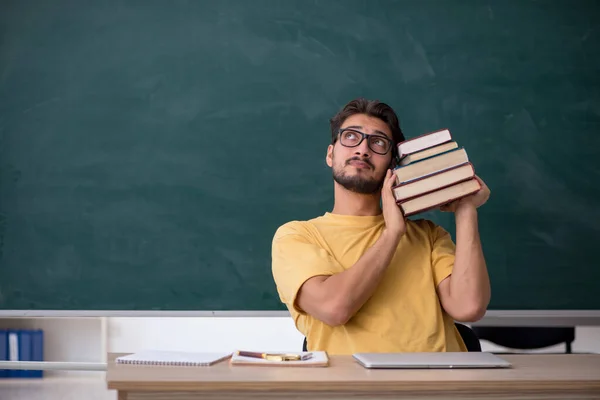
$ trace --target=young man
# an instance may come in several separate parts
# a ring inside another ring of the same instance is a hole
[[[325,350],[332,354],[351,354],[357,352],[393,352],[466,351],[465,345],[454,325],[454,321],[473,322],[484,316],[490,297],[490,284],[478,231],[477,208],[487,201],[490,192],[481,180],[482,190],[442,208],[454,212],[456,223],[456,246],[443,228],[423,219],[414,221],[405,219],[393,196],[392,188],[396,180],[392,171],[397,143],[404,140],[396,114],[387,104],[358,98],[350,102],[331,121],[332,144],[327,148],[326,163],[333,170],[334,188],[334,206],[332,211],[308,221],[293,221],[285,224],[276,231],[272,244],[272,271],[279,295],[290,311],[298,330],[306,336],[309,350]]]

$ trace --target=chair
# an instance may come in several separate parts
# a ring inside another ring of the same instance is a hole
[[[469,352],[481,352],[481,346],[478,338],[471,328],[468,327],[468,326],[457,323],[454,323],[461,336]],[[307,351],[307,340],[305,337],[303,341],[302,351]]]
[[[481,346],[478,335],[470,328],[468,326],[458,323],[454,323],[461,336],[466,347],[469,352],[482,352]]]
[[[487,340],[498,345],[512,349],[537,349],[565,343],[565,353],[572,353],[572,343],[575,339],[575,327],[516,327],[494,326],[474,326],[473,329],[476,335],[481,339]]]

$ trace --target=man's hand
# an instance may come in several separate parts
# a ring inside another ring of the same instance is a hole
[[[386,230],[393,237],[398,240],[406,233],[406,227],[405,218],[400,207],[397,205],[392,188],[396,182],[396,177],[392,170],[388,168],[382,188],[382,204],[384,220],[385,220]]]
[[[490,191],[486,184],[478,177],[476,175],[475,178],[480,182],[481,188],[478,192],[440,207],[440,210],[446,212],[452,212],[456,213],[464,209],[475,209],[481,206],[486,203],[490,195]]]

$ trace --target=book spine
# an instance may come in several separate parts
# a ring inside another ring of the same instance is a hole
[[[397,181],[397,185],[406,184],[411,183],[418,179],[422,179],[427,178],[436,174],[445,172],[455,167],[463,165],[469,161],[469,159],[464,148],[458,148],[456,149],[452,149],[446,152],[433,156],[420,160],[414,163],[409,164],[405,166],[396,167],[393,171],[396,176]],[[465,160],[459,164],[452,165],[449,167],[444,167],[425,174],[415,177],[407,179],[403,178],[398,175],[397,171],[405,168],[409,168],[419,164],[420,163],[440,156],[452,152],[464,152],[465,156]]]
[[[410,185],[419,181],[427,179],[432,177],[438,175],[448,172],[452,170],[464,167],[466,165],[470,165],[474,175],[474,170],[473,166],[471,162],[467,161],[467,162],[462,163],[436,172],[413,179],[408,181],[404,181],[400,182],[392,187],[392,189]]]
[[[420,163],[426,162],[428,160],[442,156],[452,152],[458,152],[463,151],[467,157],[466,152],[464,148],[465,147],[460,147],[456,148],[450,149],[438,154],[432,155],[414,162],[406,165],[401,165],[396,167],[395,170],[397,170],[405,168],[409,168]]]
[[[31,330],[31,345],[32,361],[44,361],[44,333],[42,329]],[[43,370],[35,370],[31,372],[31,376],[35,378],[43,378],[44,374]]]
[[[8,332],[8,347],[9,361],[20,361],[19,348],[19,331],[10,329]],[[8,377],[13,378],[18,378],[22,376],[22,370],[8,370]]]
[[[442,174],[458,168],[462,168],[469,164],[471,171],[470,175],[464,178],[454,181],[448,183],[420,193],[407,197],[396,197],[396,202],[399,204],[430,193],[447,188],[448,187],[462,183],[474,178],[475,174],[475,170],[471,162],[467,162],[435,173],[427,176],[421,177],[411,181],[401,183],[397,185],[392,187],[393,190],[399,188],[409,186],[420,181],[430,178],[434,176]],[[394,196],[398,196],[395,193],[394,191]]]
[[[481,189],[481,185],[477,185],[480,186],[472,191],[471,191],[462,195],[452,198],[450,198],[442,202],[425,208],[419,209],[409,213],[404,212],[404,208],[403,210],[404,216],[407,217],[420,213],[435,209],[442,206],[461,199],[475,193]],[[402,206],[401,203],[400,206]]]
[[[398,199],[397,198],[396,203],[400,205],[411,200],[418,198],[437,191],[442,190],[447,188],[470,180],[474,177],[472,176],[464,178],[458,181],[455,181],[435,188],[422,193],[405,198]]]
[[[8,361],[9,359],[8,335],[8,330],[2,329],[0,331],[0,361]],[[6,378],[9,374],[9,370],[4,369],[0,369],[0,378]]]
[[[398,143],[397,148],[400,159],[406,156],[428,148],[446,143],[452,140],[452,136],[447,128],[442,130],[436,131],[424,134],[418,136],[404,141],[400,143]],[[425,145],[415,148],[413,147],[416,141],[422,142]],[[444,135],[448,136],[442,140],[439,139],[439,137]]]
[[[19,334],[18,348],[19,357],[20,361],[32,361],[32,336],[30,330],[20,330],[18,334]],[[30,378],[34,376],[34,371],[30,370],[21,370],[21,377],[26,378]]]
[[[406,140],[400,143],[398,143],[398,146],[403,145],[401,144],[406,143],[414,141],[430,135],[432,135],[447,131],[450,134],[449,129],[446,128],[438,130],[429,132],[428,132]]]

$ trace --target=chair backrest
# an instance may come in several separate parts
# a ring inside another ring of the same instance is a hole
[[[520,327],[498,326],[474,326],[473,329],[478,337],[504,347],[512,349],[538,349],[564,343],[566,348],[565,353],[571,353],[571,345],[575,338],[575,327]]]
[[[481,346],[478,338],[476,334],[468,326],[457,323],[455,324],[469,352],[481,352]],[[302,351],[307,351],[307,341],[306,336],[303,341]]]
[[[466,347],[469,352],[482,352],[481,346],[478,335],[470,328],[468,326],[458,323],[454,323],[461,336]]]

